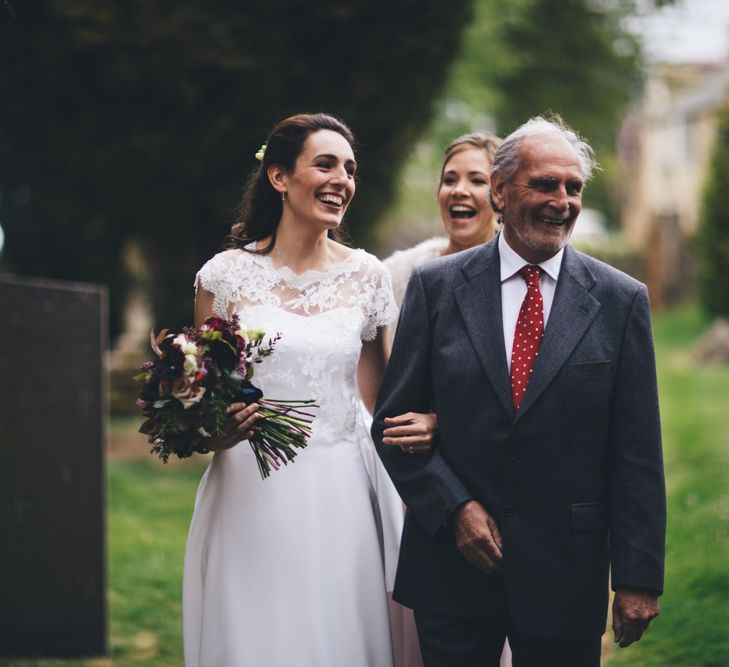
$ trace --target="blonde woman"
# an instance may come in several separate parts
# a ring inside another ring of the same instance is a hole
[[[498,216],[489,205],[488,186],[493,157],[501,142],[501,138],[483,133],[469,133],[456,138],[445,149],[438,190],[438,202],[445,235],[426,240],[408,249],[397,251],[383,262],[391,274],[396,304],[400,307],[409,280],[414,268],[430,260],[464,250],[490,241],[499,230]],[[396,662],[401,667],[420,667],[422,663],[414,622],[411,611],[390,601]],[[431,414],[432,422],[426,422],[418,413],[409,413],[401,416],[386,420],[390,427],[384,431],[383,443],[397,446],[402,440],[398,441],[395,436],[402,436],[406,429],[416,428],[415,419],[419,422],[417,427],[437,429],[437,418]],[[511,653],[507,642],[501,660],[501,667],[511,667]],[[430,445],[419,445],[414,447],[416,453],[427,453]],[[394,326],[387,329],[390,336],[394,336]]]
[[[445,150],[438,191],[438,202],[445,235],[426,240],[409,249],[397,251],[383,262],[391,273],[396,303],[400,306],[410,275],[415,267],[431,259],[461,251],[489,241],[498,232],[498,217],[490,207],[488,197],[489,176],[493,157],[502,140],[497,137],[481,133],[470,133],[459,137],[450,143]]]

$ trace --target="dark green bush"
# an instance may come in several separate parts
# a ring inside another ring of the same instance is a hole
[[[709,175],[704,195],[697,239],[699,291],[702,306],[708,314],[714,317],[729,317],[729,100],[720,111],[717,138],[712,157]]]
[[[390,200],[394,174],[429,119],[432,100],[440,90],[470,11],[471,0],[423,3],[415,0],[347,0],[242,2],[222,0],[205,3],[183,0],[173,3],[76,0],[71,3],[43,0],[35,3],[12,3],[16,18],[0,6],[0,219],[6,234],[4,258],[13,272],[107,283],[110,287],[113,332],[119,330],[121,310],[130,281],[121,253],[130,238],[137,241],[144,254],[148,271],[145,284],[158,324],[175,328],[191,320],[193,274],[218,248],[233,219],[244,180],[256,165],[254,156],[273,124],[290,113],[324,110],[343,117],[360,140],[360,188],[347,221],[356,244],[368,244],[371,225]]]

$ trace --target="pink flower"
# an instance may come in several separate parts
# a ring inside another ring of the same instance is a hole
[[[183,376],[175,380],[172,387],[171,395],[182,403],[184,409],[186,410],[200,401],[206,392],[206,388],[191,382],[188,378]]]
[[[220,318],[216,317],[207,318],[200,328],[201,331],[222,331],[225,329],[226,321]]]

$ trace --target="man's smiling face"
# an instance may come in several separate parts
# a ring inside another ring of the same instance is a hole
[[[503,181],[498,173],[493,174],[491,182],[493,201],[503,213],[503,232],[505,239],[516,252],[528,262],[536,264],[552,257],[567,243],[582,206],[582,192],[584,183],[580,159],[576,150],[561,136],[546,134],[537,134],[524,139],[519,149],[519,167],[509,181]]]

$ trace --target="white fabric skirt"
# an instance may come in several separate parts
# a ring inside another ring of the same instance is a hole
[[[186,552],[183,588],[183,616],[185,661],[186,667],[343,667],[391,667],[392,651],[387,605],[383,544],[384,529],[374,488],[358,442],[318,443],[313,439],[294,462],[261,481],[253,453],[246,442],[215,455],[199,486]],[[389,527],[392,536],[398,528]]]

